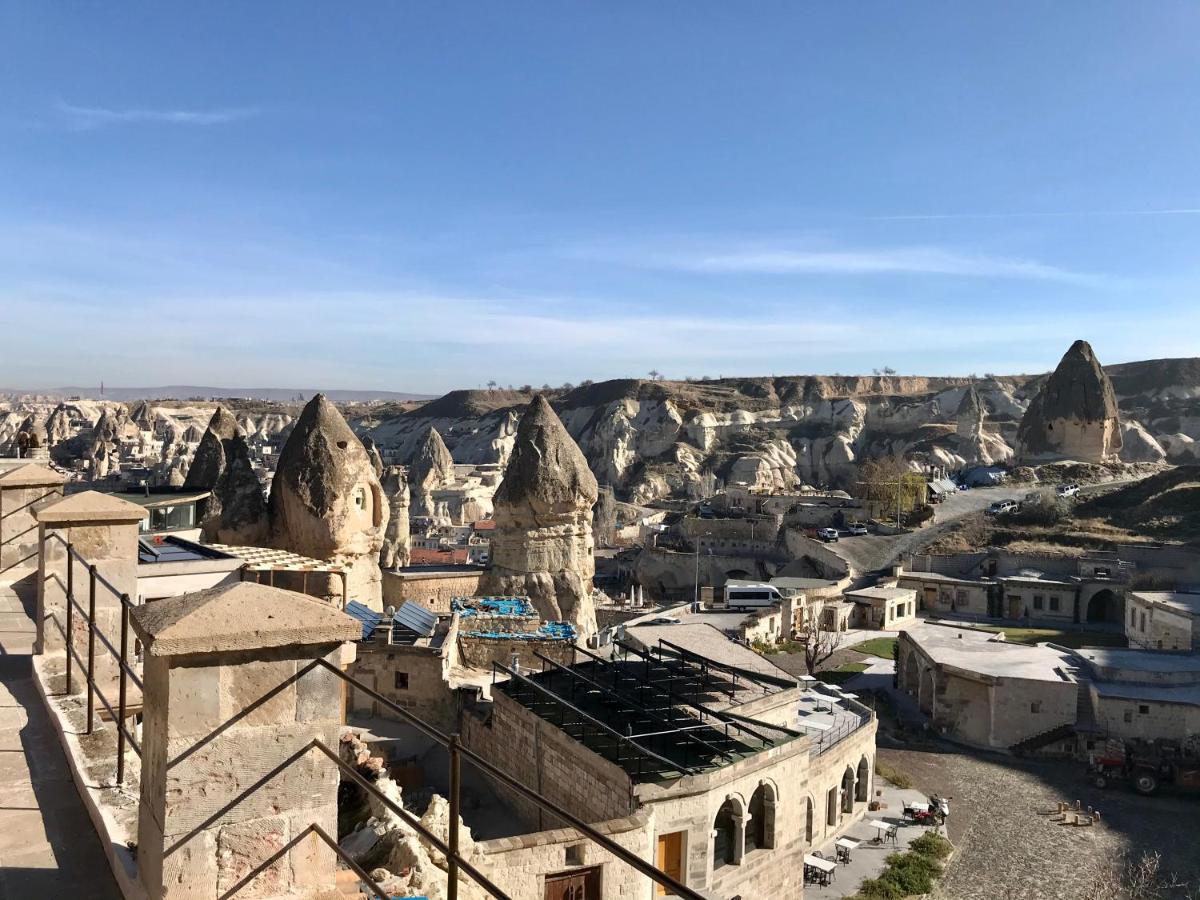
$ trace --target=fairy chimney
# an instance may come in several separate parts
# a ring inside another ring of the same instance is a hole
[[[436,518],[438,513],[433,496],[434,492],[454,484],[456,476],[453,459],[439,432],[431,426],[409,470],[408,481],[411,493],[411,515]]]
[[[251,454],[240,427],[231,413],[218,405],[198,445],[184,482],[186,489],[210,491],[201,525],[201,537],[203,541],[243,545],[253,545],[265,542],[269,534],[266,503],[261,483],[251,464]]]
[[[399,568],[409,566],[411,549],[410,540],[409,517],[410,494],[407,480],[403,468],[399,466],[389,466],[383,472],[382,487],[388,502],[390,513],[383,540],[383,544],[380,555],[380,564],[383,569]]]
[[[591,511],[598,498],[598,485],[582,453],[544,397],[536,396],[523,415],[503,480],[494,497],[496,525],[492,540],[490,565],[480,580],[481,594],[529,596],[543,619],[570,622],[585,637],[597,630],[592,598],[594,569]]]
[[[382,609],[382,580],[379,556],[390,511],[371,457],[334,405],[322,394],[318,394],[305,406],[280,454],[270,494],[269,505],[274,547],[348,567],[348,598],[378,609]]]
[[[1017,437],[1017,457],[1023,464],[1033,464],[1064,460],[1098,463],[1117,458],[1122,445],[1118,406],[1112,385],[1086,341],[1076,340],[1030,404],[1021,421]]]

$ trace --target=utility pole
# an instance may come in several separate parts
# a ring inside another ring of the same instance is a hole
[[[699,587],[699,568],[700,546],[701,537],[698,533],[695,539],[694,589],[694,610],[698,611],[700,602]],[[712,532],[706,532],[704,537],[710,537]]]

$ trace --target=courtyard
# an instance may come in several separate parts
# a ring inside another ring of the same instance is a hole
[[[1200,856],[1196,837],[1200,824],[1200,804],[1193,798],[1163,794],[1147,798],[1123,789],[1098,790],[1085,781],[1083,764],[1063,761],[1025,760],[965,751],[941,744],[919,749],[886,748],[881,736],[878,760],[910,776],[916,789],[953,797],[947,831],[957,850],[932,896],[938,900],[1045,900],[1052,898],[1085,898],[1089,887],[1123,856],[1138,858],[1144,851],[1162,854],[1162,870],[1195,887],[1200,884]],[[1055,824],[1045,813],[1062,801],[1078,801],[1103,812],[1100,827],[1071,827]],[[1182,890],[1176,896],[1191,896]]]

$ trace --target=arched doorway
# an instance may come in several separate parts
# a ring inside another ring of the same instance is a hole
[[[745,853],[757,849],[771,849],[774,845],[774,824],[775,802],[774,789],[764,781],[752,794],[749,805],[749,822],[746,828],[745,845]]]
[[[866,757],[862,756],[858,765],[856,777],[855,802],[865,802],[869,799],[870,779],[870,766]]]
[[[920,679],[920,686],[918,696],[918,704],[920,709],[924,714],[932,716],[934,705],[934,677],[932,668],[927,668],[922,673]]]
[[[1124,620],[1123,606],[1116,594],[1111,589],[1103,589],[1092,595],[1088,602],[1086,618],[1088,622],[1099,622],[1120,623]]]
[[[852,813],[855,795],[855,774],[853,768],[847,766],[841,783],[842,811],[846,813]]]
[[[714,822],[713,861],[714,870],[733,864],[736,860],[735,854],[736,846],[736,819],[739,815],[740,811],[732,798],[727,798],[719,809]]]
[[[725,573],[727,580],[751,580],[751,575],[748,571],[741,569],[731,569]]]

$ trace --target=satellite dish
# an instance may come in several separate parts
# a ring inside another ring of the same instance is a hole
[[[385,608],[385,615],[389,617],[394,617],[396,612],[396,606],[390,605]]]

